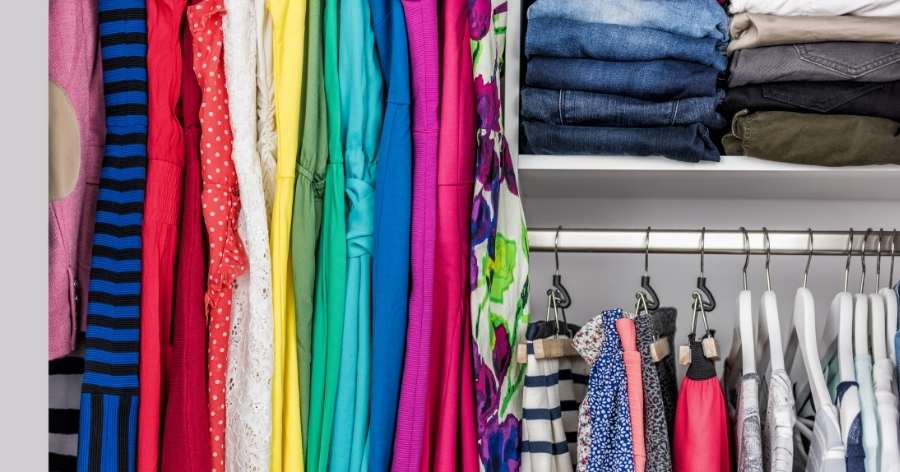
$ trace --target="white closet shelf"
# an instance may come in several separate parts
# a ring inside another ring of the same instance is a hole
[[[722,156],[721,162],[685,163],[660,157],[533,155],[519,155],[519,172],[525,197],[587,198],[605,197],[738,198],[857,200],[900,200],[900,165],[891,165],[835,168],[781,163],[742,156]]]

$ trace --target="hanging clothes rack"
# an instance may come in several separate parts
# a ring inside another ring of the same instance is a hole
[[[613,253],[701,254],[701,239],[703,239],[703,254],[747,255],[747,248],[742,230],[705,230],[705,237],[702,229],[650,229],[649,245],[646,229],[528,228],[528,239],[531,252],[544,252]],[[810,230],[768,230],[770,255],[846,256],[848,251],[847,241],[852,231],[813,231],[813,247],[810,251]],[[764,232],[760,230],[747,230],[750,254],[766,255]],[[882,257],[892,255],[891,239],[896,237],[896,230],[883,231]],[[866,240],[865,255],[877,256],[876,242],[879,237],[879,231],[873,231]],[[857,254],[867,231],[855,230],[853,234],[853,251]],[[900,251],[893,249],[893,255],[900,255]]]

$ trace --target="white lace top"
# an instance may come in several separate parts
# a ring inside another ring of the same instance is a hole
[[[265,0],[255,0],[256,10],[256,30],[257,50],[256,71],[257,93],[257,147],[262,174],[262,182],[268,221],[271,217],[272,206],[275,190],[275,172],[276,134],[274,116],[273,58],[272,39],[272,20],[265,6]]]
[[[224,0],[227,11],[223,21],[226,85],[229,98],[229,117],[233,138],[233,159],[238,180],[242,208],[239,215],[238,232],[247,252],[249,270],[236,279],[232,305],[232,319],[228,361],[228,374],[226,400],[226,470],[230,472],[268,472],[270,464],[271,428],[271,387],[273,363],[273,324],[268,226],[263,168],[257,146],[257,25],[255,0]]]

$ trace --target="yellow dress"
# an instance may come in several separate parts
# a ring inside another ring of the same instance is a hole
[[[267,0],[266,4],[272,18],[273,36],[273,78],[275,101],[275,124],[277,132],[276,181],[270,231],[272,266],[272,288],[274,327],[274,361],[272,381],[272,445],[271,472],[304,472],[300,415],[299,381],[296,336],[296,320],[290,264],[290,234],[297,154],[299,145],[300,97],[303,80],[302,66],[305,49],[305,28],[306,0]]]

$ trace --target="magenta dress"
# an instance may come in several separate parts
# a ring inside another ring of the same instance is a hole
[[[430,363],[434,272],[434,255],[436,227],[437,157],[438,150],[440,83],[438,56],[439,51],[437,0],[403,0],[410,50],[411,76],[413,87],[413,183],[410,251],[411,279],[407,340],[394,444],[393,471],[418,471],[423,449],[423,432]]]
[[[429,388],[424,409],[426,413],[424,446],[420,470],[475,472],[479,470],[477,445],[469,286],[469,222],[474,184],[475,104],[470,42],[468,33],[467,0],[443,0],[441,13],[441,67],[442,71],[437,186],[437,207],[434,285],[434,303]]]

